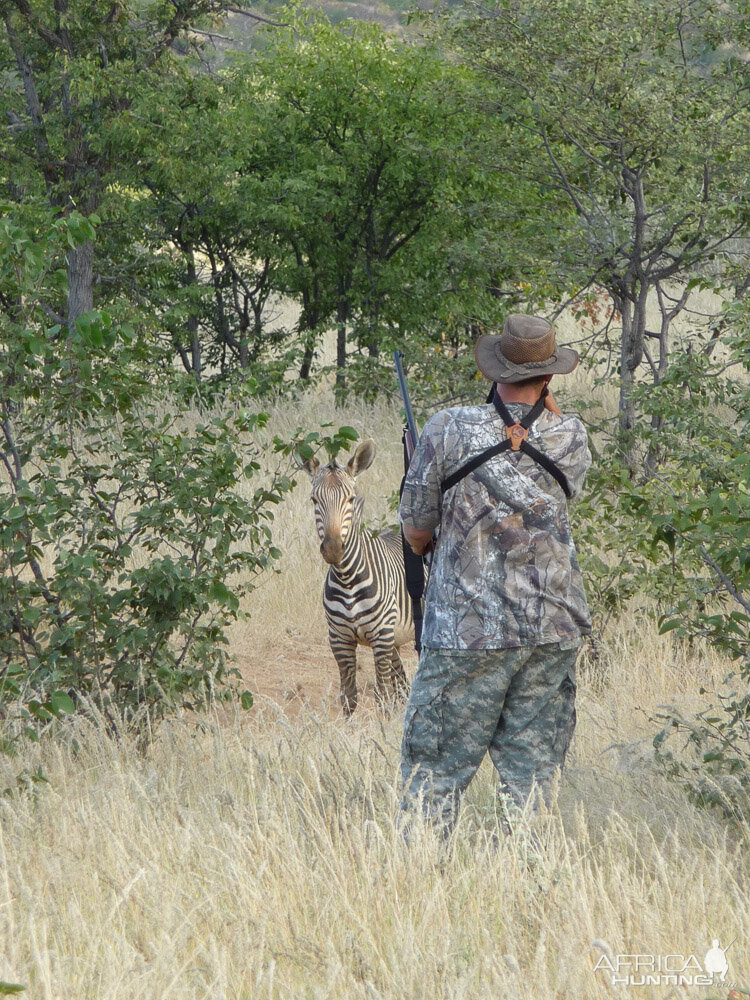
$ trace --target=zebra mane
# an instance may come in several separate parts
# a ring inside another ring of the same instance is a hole
[[[337,482],[341,482],[342,478],[341,474],[352,480],[356,481],[346,467],[338,464],[334,458],[329,464],[320,468],[318,472],[319,477],[325,475],[326,479],[333,479]]]

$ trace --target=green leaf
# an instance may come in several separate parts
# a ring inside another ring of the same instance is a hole
[[[68,714],[75,714],[75,706],[73,701],[69,695],[63,691],[57,691],[52,694],[48,700],[47,705],[51,711],[55,714],[63,713]]]
[[[227,607],[234,611],[238,610],[239,606],[239,601],[235,594],[230,591],[222,581],[214,581],[209,588],[209,594],[210,598]]]
[[[29,713],[34,717],[42,721],[50,721],[54,716],[49,710],[46,704],[43,704],[36,699],[31,699],[26,704]]]
[[[666,634],[666,633],[677,629],[683,627],[684,623],[681,618],[674,618],[664,621],[659,628],[659,634]]]
[[[254,701],[252,693],[248,690],[246,690],[241,693],[240,699],[241,707],[246,711],[251,709],[253,705]]]

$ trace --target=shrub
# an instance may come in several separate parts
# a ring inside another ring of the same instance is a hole
[[[185,377],[159,368],[149,344],[149,316],[94,309],[80,317],[72,330],[49,320],[65,290],[64,257],[67,247],[94,236],[91,224],[74,214],[66,218],[14,207],[0,222],[0,699],[0,719],[16,718],[33,736],[52,719],[90,701],[111,720],[147,720],[178,707],[194,709],[239,692],[227,655],[226,627],[240,615],[241,599],[279,555],[272,538],[273,510],[293,484],[280,457],[270,470],[258,439],[267,415],[242,408],[242,390],[236,387],[228,416],[186,419],[180,404]],[[348,445],[352,432],[346,429],[334,435],[300,434],[291,442],[275,441],[276,454],[323,444],[332,450]],[[253,382],[248,379],[243,395],[252,394]],[[252,698],[244,691],[241,702],[248,707]]]
[[[663,727],[654,740],[658,758],[672,777],[682,782],[696,802],[719,805],[729,814],[750,816],[750,693],[750,356],[750,311],[741,302],[728,306],[726,322],[734,334],[725,342],[729,351],[719,360],[708,350],[697,350],[674,359],[660,384],[639,390],[637,402],[646,419],[637,431],[644,473],[636,478],[614,444],[597,462],[590,476],[588,495],[575,511],[583,570],[599,627],[635,595],[647,595],[658,611],[661,629],[692,644],[703,639],[738,663],[736,672],[728,678],[730,693],[715,696],[716,701],[691,720],[674,711],[660,716]],[[684,737],[687,754],[673,751],[674,739]]]

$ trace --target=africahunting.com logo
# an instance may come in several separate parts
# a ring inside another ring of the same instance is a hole
[[[684,955],[675,953],[662,955],[646,954],[611,954],[607,951],[602,954],[593,971],[607,976],[613,986],[621,985],[629,987],[646,986],[710,986],[719,984],[734,985],[727,982],[729,967],[727,953],[734,940],[723,948],[718,939],[713,939],[701,963],[695,954]]]

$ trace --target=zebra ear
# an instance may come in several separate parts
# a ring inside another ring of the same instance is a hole
[[[303,469],[306,472],[312,477],[320,466],[319,460],[314,456],[308,459],[302,459],[295,455],[295,461],[299,468]]]
[[[369,468],[374,459],[376,450],[375,443],[372,439],[365,439],[357,448],[354,454],[347,464],[347,470],[354,479],[362,472]]]

